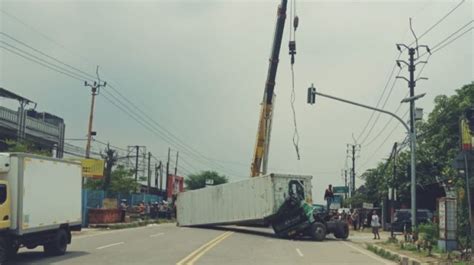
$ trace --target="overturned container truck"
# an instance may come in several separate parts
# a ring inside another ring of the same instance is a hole
[[[207,187],[202,189],[183,192],[178,194],[176,205],[177,209],[177,225],[182,226],[206,226],[229,225],[260,225],[271,226],[278,237],[291,238],[307,236],[319,241],[323,240],[327,234],[332,233],[338,238],[346,239],[349,233],[347,223],[336,220],[330,220],[324,213],[320,213],[313,210],[312,204],[312,176],[277,174],[270,174],[251,178],[245,180],[214,186]]]

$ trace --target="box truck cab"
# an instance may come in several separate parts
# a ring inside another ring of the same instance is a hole
[[[0,153],[0,264],[9,258],[15,255],[20,247],[32,249],[42,245],[46,254],[51,255],[61,255],[65,253],[68,245],[71,241],[71,231],[81,230],[81,201],[82,169],[80,164],[63,160],[23,153]]]

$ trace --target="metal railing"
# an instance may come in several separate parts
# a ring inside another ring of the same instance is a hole
[[[31,117],[26,117],[26,128],[56,137],[60,137],[60,131],[59,127],[42,121]],[[7,108],[3,107],[0,106],[0,120],[2,120],[10,122],[16,124],[18,123],[18,114],[17,112]]]

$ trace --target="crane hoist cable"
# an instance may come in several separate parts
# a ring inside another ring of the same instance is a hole
[[[293,137],[292,141],[296,151],[297,159],[300,160],[299,143],[299,134],[297,125],[296,114],[294,103],[296,99],[295,86],[295,81],[294,66],[296,51],[296,32],[299,22],[299,18],[295,15],[296,11],[296,0],[292,0],[292,3],[290,9],[290,19],[293,19],[293,25],[289,25],[290,28],[289,33],[289,54],[291,57],[291,82],[292,88],[290,100],[291,109],[292,109],[294,129]]]

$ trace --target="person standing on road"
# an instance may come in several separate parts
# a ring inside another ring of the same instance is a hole
[[[380,225],[380,221],[378,216],[375,210],[374,209],[371,221],[372,231],[374,235],[374,239],[380,239],[379,230]]]
[[[355,209],[352,214],[351,217],[351,219],[354,231],[355,229],[356,231],[358,227],[357,227],[359,219],[359,215],[357,209]]]
[[[128,207],[127,205],[127,201],[126,199],[122,199],[121,202],[120,206],[121,214],[121,222],[125,222],[126,216],[126,212]]]
[[[334,197],[334,194],[332,190],[332,186],[331,183],[325,191],[324,198],[326,200],[327,204],[327,210],[329,213],[330,206],[333,201]]]

